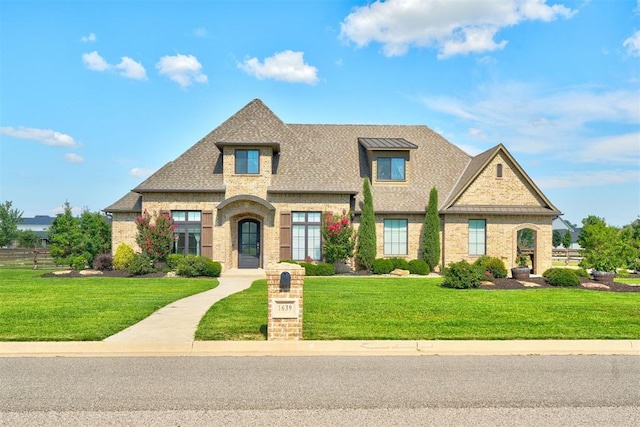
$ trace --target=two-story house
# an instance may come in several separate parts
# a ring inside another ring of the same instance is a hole
[[[357,230],[362,204],[363,179],[370,178],[377,226],[377,257],[420,258],[423,225],[430,189],[435,186],[438,191],[441,222],[442,265],[463,259],[471,261],[484,254],[501,257],[509,268],[517,254],[517,230],[532,228],[535,238],[534,271],[540,272],[551,266],[552,219],[560,213],[537,187],[502,144],[474,157],[467,154],[426,126],[285,124],[257,98],[251,102],[191,147],[105,210],[113,215],[113,248],[124,242],[135,248],[135,218],[145,210],[151,212],[170,211],[176,226],[173,252],[199,254],[221,262],[224,268],[257,268],[281,260],[322,260],[321,226],[324,213],[352,211],[354,226]]]

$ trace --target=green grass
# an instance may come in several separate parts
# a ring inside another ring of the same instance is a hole
[[[306,340],[358,339],[362,340],[385,339],[614,339],[640,339],[640,293],[612,293],[573,289],[486,290],[477,289],[457,290],[439,287],[440,279],[334,277],[336,278],[305,278],[303,334]],[[256,281],[251,288],[241,293],[233,295],[212,307],[201,323],[196,336],[200,340],[265,339],[265,329],[267,318],[266,281]]]
[[[0,341],[82,341],[101,340],[141,320],[160,308],[178,299],[210,289],[217,286],[217,280],[208,279],[156,278],[120,278],[98,277],[66,278],[42,278],[42,271],[11,269],[0,269]]]
[[[616,277],[615,280],[615,282],[623,283],[628,285],[635,286],[640,286],[640,279],[636,278],[624,278]]]

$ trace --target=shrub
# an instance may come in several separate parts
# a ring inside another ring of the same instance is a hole
[[[428,275],[430,271],[430,267],[429,266],[425,261],[421,260],[412,260],[408,262],[408,264],[409,270],[411,274],[422,275]]]
[[[214,277],[219,277],[221,272],[221,265],[219,262],[215,262],[203,256],[188,255],[180,260],[177,267],[177,274],[181,276],[190,277],[197,277],[201,276]]]
[[[558,268],[547,269],[543,274],[543,276],[550,285],[555,286],[577,286],[581,283],[579,278],[574,271],[570,269]]]
[[[352,258],[355,245],[353,228],[349,219],[350,213],[343,211],[342,215],[333,215],[330,213],[326,215],[325,222],[321,230],[324,246],[324,256],[327,263],[333,263],[338,260]]]
[[[504,262],[499,258],[485,255],[478,258],[473,264],[478,266],[485,272],[489,272],[493,278],[507,278],[507,270]]]
[[[375,274],[389,274],[394,268],[393,260],[389,259],[379,258],[375,259],[372,265],[372,272]]]
[[[180,254],[168,254],[166,262],[169,269],[175,271],[177,268],[180,262],[184,257],[184,255]]]
[[[572,270],[578,277],[583,278],[588,278],[590,277],[588,272],[583,268],[578,268]]]
[[[113,266],[113,256],[109,253],[103,253],[105,254],[100,254],[95,257],[93,264],[93,268],[96,270],[103,271],[108,270],[112,270]]]
[[[335,269],[333,265],[332,264],[324,263],[318,263],[316,266],[316,275],[319,276],[331,276],[335,274]]]
[[[135,258],[135,254],[133,250],[130,246],[125,243],[120,243],[117,248],[115,254],[113,258],[113,268],[117,270],[127,270]]]
[[[394,269],[398,269],[409,270],[409,266],[407,261],[405,259],[401,258],[390,258],[393,264]]]
[[[484,272],[480,266],[468,263],[465,259],[456,263],[451,263],[443,270],[444,279],[441,286],[452,288],[460,289],[475,288],[479,287],[480,283],[484,278]]]
[[[157,215],[152,218],[150,214],[145,209],[142,216],[138,217],[135,222],[137,230],[136,242],[141,249],[142,253],[145,254],[155,261],[164,262],[171,249],[173,242],[173,233],[176,227],[170,213],[166,211],[162,211]],[[153,218],[155,223],[151,224]]]
[[[78,255],[72,259],[71,265],[72,269],[77,270],[82,270],[86,267],[87,263],[86,257],[82,255]]]
[[[135,254],[133,259],[127,268],[127,270],[130,274],[135,276],[148,274],[156,272],[153,261],[148,255],[142,254]]]
[[[317,265],[312,263],[304,262],[300,262],[299,265],[301,265],[305,270],[305,276],[317,276]]]

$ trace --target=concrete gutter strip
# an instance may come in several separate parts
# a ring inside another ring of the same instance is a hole
[[[94,357],[177,356],[314,356],[318,355],[363,356],[478,355],[640,355],[640,340],[522,340],[500,341],[473,341],[451,340],[442,341],[412,340],[400,341],[390,340],[388,341],[212,341],[140,343],[109,342],[103,341],[77,342],[0,342],[0,357]]]

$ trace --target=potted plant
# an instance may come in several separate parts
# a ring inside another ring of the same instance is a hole
[[[593,264],[592,269],[592,275],[594,280],[599,282],[608,283],[613,283],[616,271],[616,266],[614,261],[610,257],[604,256],[599,256]]]
[[[516,263],[517,267],[511,268],[512,276],[513,278],[518,280],[527,279],[530,277],[530,269],[528,264],[530,260],[528,255],[520,254],[516,259]]]

